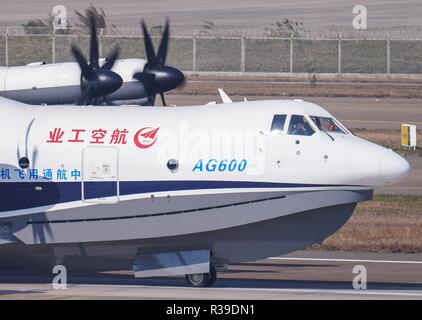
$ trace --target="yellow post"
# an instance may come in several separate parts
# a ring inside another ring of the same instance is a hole
[[[402,124],[401,127],[401,140],[402,146],[409,146],[410,144],[409,126]]]

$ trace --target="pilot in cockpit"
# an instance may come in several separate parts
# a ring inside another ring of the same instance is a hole
[[[311,136],[314,132],[313,130],[306,119],[303,115],[292,115],[290,121],[290,122],[288,130],[288,134],[294,135],[307,136]]]
[[[303,122],[297,122],[294,126],[293,132],[291,132],[295,135],[306,135],[306,130],[304,125]]]
[[[294,122],[293,125],[293,129],[292,134],[297,135],[309,135],[307,131],[306,127],[303,121],[303,117],[297,117],[294,119],[291,120],[296,120],[295,124]]]

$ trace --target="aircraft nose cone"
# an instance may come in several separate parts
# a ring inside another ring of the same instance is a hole
[[[381,157],[380,168],[380,172],[381,176],[386,183],[396,183],[401,181],[407,177],[410,173],[410,166],[407,160],[402,157],[396,153],[390,150],[386,151]]]

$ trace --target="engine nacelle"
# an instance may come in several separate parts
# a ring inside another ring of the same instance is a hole
[[[79,66],[76,62],[70,62],[54,64],[44,64],[41,62],[35,62],[26,66],[12,67],[0,67],[0,95],[4,96],[10,99],[30,104],[69,104],[73,103],[79,99],[81,92],[80,88],[81,82],[81,72]],[[143,71],[146,61],[142,59],[122,59],[117,60],[112,70],[120,75],[125,83],[129,83],[129,86],[122,86],[122,88],[112,94],[112,100],[143,98],[145,94],[137,80],[133,79],[133,74]],[[101,62],[105,63],[105,58]]]

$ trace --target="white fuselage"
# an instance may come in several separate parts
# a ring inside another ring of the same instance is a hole
[[[0,169],[3,173],[0,183],[0,223],[15,222],[11,230],[13,237],[26,244],[95,243],[119,241],[153,241],[157,248],[162,238],[160,250],[167,250],[180,244],[180,248],[192,246],[211,246],[216,260],[239,261],[295,250],[321,240],[338,229],[349,217],[356,203],[370,198],[366,193],[377,187],[400,181],[409,173],[409,163],[394,152],[359,138],[343,128],[343,133],[324,133],[312,121],[310,116],[333,118],[326,110],[312,103],[300,101],[276,100],[174,108],[156,107],[140,108],[123,106],[119,107],[29,106],[3,99],[0,103]],[[313,134],[306,136],[289,133],[290,120],[295,115],[304,117],[312,127]],[[277,131],[271,130],[274,115],[282,115],[285,120],[284,127]],[[25,155],[29,160],[29,169],[20,170],[18,160]],[[200,234],[200,239],[180,240]],[[331,213],[342,208],[348,213]],[[244,243],[244,237],[253,237],[251,241]],[[178,164],[169,168],[168,162]],[[243,232],[243,227],[252,229]],[[224,230],[233,230],[226,235]]]

